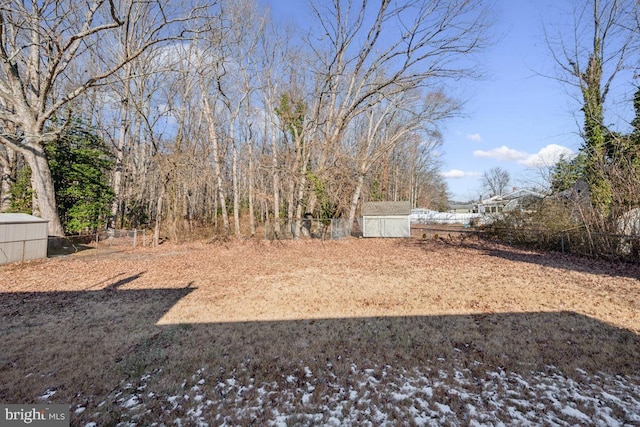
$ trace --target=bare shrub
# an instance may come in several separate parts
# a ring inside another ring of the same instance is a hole
[[[488,225],[484,227],[485,234],[488,238],[535,249],[566,252],[609,259],[636,262],[640,259],[640,237],[634,227],[639,219],[634,210],[628,211],[623,205],[613,209],[606,215],[592,207],[587,199],[573,200],[556,197],[548,197],[541,201],[535,209],[527,212],[520,211],[505,213],[498,216]]]
[[[534,209],[527,211],[513,211],[496,216],[494,221],[484,227],[487,236],[494,239],[543,250],[562,250],[562,234],[577,227],[581,226],[575,215],[572,208],[560,200],[548,198],[541,201]]]

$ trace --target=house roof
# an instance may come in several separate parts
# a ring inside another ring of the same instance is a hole
[[[580,179],[570,188],[566,190],[553,194],[553,198],[561,198],[579,200],[587,200],[590,198],[589,187],[587,183],[584,180]]]
[[[506,202],[511,200],[518,199],[526,197],[532,197],[541,199],[545,197],[543,194],[533,191],[525,189],[522,189],[508,194],[498,195],[482,200],[480,204],[493,204],[502,202]]]
[[[409,215],[411,211],[411,204],[407,200],[402,202],[367,202],[363,203],[362,214],[364,216],[394,216]]]

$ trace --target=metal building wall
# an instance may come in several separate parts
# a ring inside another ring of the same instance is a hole
[[[409,216],[365,216],[363,219],[363,237],[377,237],[400,238],[411,237]]]
[[[43,258],[47,258],[48,228],[48,222],[40,218],[26,214],[0,214],[0,264]]]

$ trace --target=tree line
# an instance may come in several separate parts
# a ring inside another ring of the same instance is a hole
[[[445,92],[447,82],[476,76],[473,55],[486,45],[490,14],[483,2],[464,0],[349,1],[345,0],[308,2],[309,28],[302,33],[270,19],[269,13],[255,0],[191,2],[112,0],[49,0],[7,1],[0,4],[0,151],[2,211],[28,211],[49,219],[49,233],[56,236],[98,227],[153,227],[175,238],[201,225],[225,234],[254,235],[261,222],[290,223],[296,236],[303,216],[355,218],[362,200],[409,200],[415,205],[441,207],[447,203],[446,186],[438,172],[437,149],[442,142],[438,127],[461,106]]]
[[[222,234],[251,235],[265,222],[288,228],[298,237],[305,214],[320,218],[343,217],[352,225],[363,200],[410,200],[412,205],[435,209],[447,207],[447,187],[438,171],[437,152],[441,143],[440,126],[462,106],[447,93],[449,83],[479,76],[475,56],[491,42],[492,5],[470,0],[407,0],[401,1],[309,0],[303,31],[273,20],[258,0],[191,2],[115,0],[94,0],[80,3],[70,0],[6,1],[0,4],[0,210],[31,212],[49,220],[49,234],[56,236],[98,228],[149,227],[175,238],[203,226]],[[605,125],[605,100],[615,78],[637,65],[638,4],[631,0],[594,0],[574,3],[574,34],[545,34],[560,73],[559,80],[576,88],[584,121],[581,128],[584,142],[579,157],[561,162],[552,172],[552,188],[559,192],[585,180],[590,190],[590,204],[605,220],[638,205],[638,130],[618,132]]]

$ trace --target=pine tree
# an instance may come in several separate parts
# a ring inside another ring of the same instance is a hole
[[[93,231],[106,224],[110,213],[110,204],[113,198],[113,191],[110,185],[108,172],[112,169],[114,162],[113,158],[103,140],[90,130],[85,129],[80,122],[72,124],[62,137],[47,146],[46,150],[56,189],[56,201],[59,214],[64,227],[67,233],[76,233],[84,231]]]

